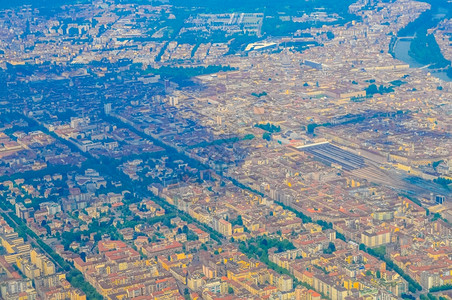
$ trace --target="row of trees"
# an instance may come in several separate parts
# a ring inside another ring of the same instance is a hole
[[[245,242],[240,242],[239,247],[240,251],[247,255],[248,257],[252,258],[256,258],[260,260],[268,265],[270,261],[269,262],[268,253],[269,249],[276,248],[276,253],[284,252],[284,251],[296,249],[294,245],[289,241],[285,239],[283,240],[269,238],[265,236],[260,236],[255,238],[250,239]]]
[[[256,97],[259,98],[267,95],[268,94],[264,91],[265,92],[257,93],[253,93],[255,92],[251,93],[251,95]]]
[[[38,236],[25,225],[22,220],[12,213],[2,213],[2,215],[15,230],[24,240],[28,240],[28,236],[32,237],[38,244],[52,259],[56,263],[63,268],[64,271],[68,272],[67,280],[71,283],[72,286],[81,290],[87,295],[87,299],[102,300],[102,296],[98,293],[94,287],[84,280],[83,275],[70,264],[65,261],[62,257],[55,253],[53,249],[41,240],[39,236]],[[12,206],[7,204],[7,199],[0,199],[1,209],[12,209]],[[77,274],[77,276],[70,276],[70,274]]]
[[[428,295],[421,294],[419,297],[420,299],[425,300],[445,300],[450,299],[441,295],[439,298],[430,293],[426,294]],[[401,295],[402,299],[411,299],[415,300],[416,298],[413,296],[409,294],[403,294]]]
[[[388,86],[388,87],[381,85],[377,87],[377,85],[375,84],[371,84],[365,89],[366,91],[367,96],[372,96],[377,93],[382,94],[393,92],[394,92],[394,90],[392,86]]]
[[[234,68],[229,66],[215,65],[211,65],[206,67],[201,66],[195,67],[179,67],[163,66],[157,69],[151,68],[147,69],[147,72],[155,74],[160,75],[164,78],[172,79],[175,80],[188,79],[196,76],[217,73],[221,71],[225,72],[228,71],[235,70]]]
[[[265,124],[255,124],[254,127],[263,129],[264,130],[271,133],[278,132],[282,131],[280,126],[277,126],[269,122]]]
[[[438,178],[433,180],[434,182],[443,186],[447,189],[449,189],[449,185],[452,184],[452,180],[451,180],[447,178],[442,177],[438,177]]]
[[[448,284],[450,285],[445,285],[433,287],[430,290],[430,292],[437,292],[441,291],[450,290],[452,289],[452,285]]]
[[[415,293],[417,290],[422,291],[422,286],[402,270],[399,266],[395,265],[393,261],[386,257],[382,251],[376,250],[375,249],[366,247],[364,244],[360,244],[359,249],[366,252],[371,255],[385,262],[387,267],[392,270],[393,270],[403,277],[409,284],[409,291],[413,293]]]
[[[421,294],[419,298],[422,300],[446,300],[450,298],[441,296],[439,298],[430,293],[425,294],[427,295]]]

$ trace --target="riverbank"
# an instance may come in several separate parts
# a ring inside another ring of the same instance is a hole
[[[392,55],[397,59],[409,64],[410,68],[424,68],[426,72],[430,72],[434,76],[442,80],[450,82],[452,81],[452,78],[450,78],[445,70],[438,71],[438,69],[429,69],[427,64],[423,64],[419,62],[415,59],[409,54],[411,45],[412,39],[405,37],[401,37],[396,40],[393,47],[392,51],[393,51]]]
[[[397,35],[392,38],[389,47],[389,53],[395,58],[405,62],[412,68],[422,68],[436,77],[446,81],[452,81],[452,77],[449,77],[446,70],[451,67],[451,62],[445,58],[433,34],[429,33],[429,29],[435,28],[443,20],[450,17],[452,12],[450,5],[437,0],[430,0],[431,8],[423,13],[415,20],[400,30]]]

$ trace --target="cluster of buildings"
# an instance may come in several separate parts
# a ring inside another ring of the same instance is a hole
[[[59,136],[73,144],[83,152],[88,152],[97,158],[103,156],[115,158],[119,158],[135,154],[156,152],[163,151],[162,148],[154,145],[149,141],[144,140],[126,128],[118,128],[112,124],[99,121],[93,121],[88,117],[83,118],[75,117],[71,117],[69,122],[51,122],[45,114],[36,119],[44,123],[49,130],[56,133]],[[108,112],[108,107],[106,107],[104,112]]]
[[[78,258],[74,259],[74,265],[79,271],[83,273],[86,280],[94,286],[101,295],[107,299],[123,299],[123,297],[140,299],[139,297],[151,299],[184,299],[180,295],[175,279],[167,273],[159,272],[155,260],[142,259],[139,253],[121,241],[110,240],[112,241],[102,241],[97,244],[98,255],[89,256],[84,259]]]
[[[226,13],[222,14],[199,14],[194,17],[188,19],[187,21],[192,27],[188,26],[184,29],[187,31],[193,31],[199,34],[199,32],[219,31],[223,31],[229,34],[240,33],[250,33],[257,36],[261,36],[261,31],[264,15],[263,13]]]
[[[439,46],[444,57],[448,60],[452,60],[452,52],[450,48],[451,44],[451,42],[450,38],[452,34],[452,21],[449,19],[445,19],[440,25],[438,29],[434,32],[435,38]]]
[[[250,44],[243,55],[227,55],[232,43],[188,42],[184,35],[216,31],[226,34],[245,33],[260,37],[264,16],[258,13],[195,14],[182,20],[171,5],[132,5],[101,1],[77,6],[77,19],[70,9],[62,9],[58,18],[44,19],[32,6],[0,11],[0,67],[9,95],[0,95],[0,143],[0,174],[13,177],[2,177],[0,189],[1,213],[18,219],[83,275],[84,280],[106,299],[378,299],[398,299],[410,290],[407,275],[425,290],[452,284],[452,213],[450,187],[452,176],[450,97],[452,85],[433,76],[427,70],[413,69],[387,53],[398,31],[430,7],[426,3],[407,0],[391,1],[359,1],[348,8],[362,20],[299,30],[297,36],[273,38]],[[22,239],[2,218],[0,222],[0,296],[4,299],[86,299],[85,294],[72,286],[52,259]],[[189,84],[151,73],[146,66],[185,67],[188,62],[205,66],[222,64],[234,67],[234,71],[198,76]],[[329,22],[340,17],[320,12],[298,16],[280,16],[283,22]],[[449,22],[444,22],[435,35],[442,49],[448,48]],[[290,249],[279,247],[249,251],[250,246],[271,241],[291,244]],[[308,42],[323,45],[298,52],[293,44]],[[180,32],[172,32],[177,21],[183,23]],[[406,275],[387,266],[389,260]],[[370,255],[368,249],[378,252],[380,257]],[[15,111],[24,115],[13,119]]]
[[[192,62],[211,63],[222,57],[229,49],[227,42],[211,43],[207,38],[214,32],[225,37],[239,33],[260,36],[263,22],[263,13],[198,14],[194,16],[184,13],[170,5],[154,5],[118,4],[108,0],[101,0],[91,4],[77,6],[78,12],[75,18],[70,9],[61,11],[59,18],[50,18],[36,15],[38,9],[31,7],[23,7],[19,10],[3,10],[1,32],[4,38],[0,43],[0,49],[6,49],[0,55],[2,63],[20,64],[29,63],[42,63],[52,58],[60,65],[75,64],[84,64],[105,59],[116,61],[123,59],[130,59],[134,62],[152,66],[159,62]],[[207,35],[198,43],[183,42],[185,40],[190,41],[193,35]],[[8,31],[9,24],[19,27],[20,31]],[[170,41],[175,37],[182,42]],[[84,43],[89,39],[89,47]],[[18,53],[28,52],[26,56]],[[183,24],[180,29],[178,23]]]
[[[60,299],[85,300],[86,296],[82,291],[73,287],[66,279],[66,273],[57,270],[55,263],[47,256],[34,246],[31,246],[29,242],[25,242],[18,234],[6,221],[3,217],[0,217],[0,238],[2,254],[0,257],[0,297],[3,299]]]
[[[65,145],[55,140],[55,139],[41,131],[33,131],[27,132],[21,131],[27,126],[25,122],[19,127],[14,127],[7,133],[1,131],[0,138],[0,156],[2,159],[2,164],[0,167],[0,176],[11,175],[18,173],[23,173],[29,171],[38,171],[47,168],[48,164],[55,165],[67,165],[72,166],[81,164],[84,160],[78,153],[74,153]]]
[[[342,247],[338,249],[332,254],[321,254],[295,259],[291,259],[293,252],[289,253],[283,252],[279,254],[275,254],[270,258],[279,265],[288,265],[288,267],[298,280],[310,285],[317,291],[323,294],[328,298],[333,299],[360,299],[385,297],[389,299],[398,299],[402,294],[407,292],[408,288],[408,283],[395,272],[386,269],[385,263],[362,251],[357,250],[355,244],[355,248],[351,247]]]

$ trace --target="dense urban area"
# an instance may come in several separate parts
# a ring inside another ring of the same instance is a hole
[[[385,0],[237,1],[199,0],[149,1],[141,0],[45,1],[17,0],[0,2],[0,300],[183,299],[230,300],[234,299],[333,300],[452,299],[452,8],[449,0]]]

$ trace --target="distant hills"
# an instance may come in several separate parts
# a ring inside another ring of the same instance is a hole
[[[245,1],[241,0],[164,0],[160,1],[156,0],[116,0],[117,3],[157,4],[162,3],[172,4],[176,6],[191,8],[195,7],[199,7],[203,8],[207,11],[214,12],[221,12],[233,10],[250,11],[259,11],[272,10],[292,12],[297,11],[313,11],[314,9],[323,8],[329,12],[335,12],[339,14],[347,13],[349,5],[355,2],[354,0],[318,0],[304,1],[282,0],[275,1],[271,0],[249,0]],[[0,0],[0,9],[16,7],[24,5],[31,5],[35,7],[47,7],[54,8],[63,5],[67,5],[79,3],[88,3],[92,1],[88,0],[4,0]]]
[[[0,9],[12,8],[21,6],[26,5],[31,5],[34,7],[41,7],[54,8],[59,7],[63,5],[68,5],[80,3],[88,3],[92,1],[86,0],[12,0],[14,1],[6,0],[0,0]]]

